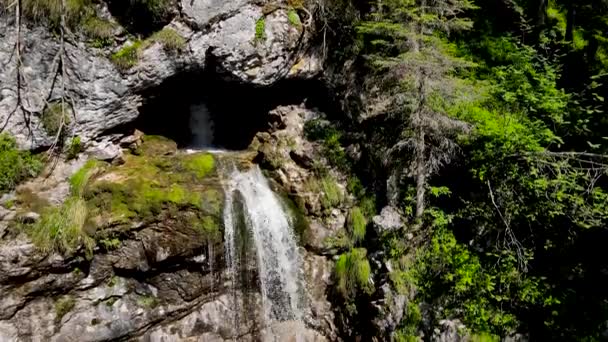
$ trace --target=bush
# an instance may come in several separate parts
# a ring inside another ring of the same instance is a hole
[[[33,177],[39,174],[43,167],[43,164],[39,157],[33,156],[27,151],[18,151],[15,139],[5,133],[0,133],[0,192],[8,191],[11,190],[19,183],[30,177]]]
[[[325,209],[329,209],[337,206],[341,204],[344,196],[342,192],[334,178],[331,175],[327,174],[319,178],[312,176],[307,180],[305,186],[310,193],[320,194],[320,198],[321,204]]]
[[[353,207],[350,211],[347,220],[347,228],[351,238],[355,244],[356,243],[361,242],[365,238],[367,222],[360,208],[358,207]]]
[[[371,268],[366,256],[367,252],[365,248],[355,248],[350,251],[341,255],[336,263],[335,270],[338,291],[346,299],[352,299],[356,294],[360,290],[366,293],[374,292],[370,283]]]

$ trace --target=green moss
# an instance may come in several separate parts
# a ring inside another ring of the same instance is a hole
[[[147,296],[140,296],[137,301],[138,305],[144,307],[151,309],[157,307],[159,304],[158,298],[155,297],[150,295],[145,295]]]
[[[74,308],[76,303],[75,299],[71,296],[67,295],[60,298],[55,301],[55,311],[56,315],[55,320],[58,322],[60,322],[62,318]]]
[[[255,34],[254,41],[256,42],[260,42],[265,40],[266,38],[266,31],[265,33],[266,28],[266,24],[265,17],[261,17],[256,21],[255,28]]]
[[[288,19],[289,23],[295,27],[300,28],[302,27],[302,23],[300,18],[296,10],[294,9],[290,9],[288,12]]]
[[[140,40],[136,40],[136,41],[129,45],[124,46],[118,51],[111,56],[111,61],[121,70],[127,70],[134,66],[138,63],[139,59],[140,53],[139,49],[142,43]]]
[[[0,192],[11,190],[19,183],[31,177],[38,175],[43,168],[43,164],[39,157],[33,156],[27,151],[21,151],[17,149],[17,145],[14,138],[5,133],[0,133]]]
[[[59,100],[48,104],[43,111],[41,118],[42,125],[45,130],[49,135],[54,136],[60,133],[65,133],[66,128],[70,125],[71,119],[69,114],[70,110],[67,103],[62,104]]]
[[[169,28],[165,28],[155,33],[148,39],[145,41],[148,43],[158,42],[158,43],[162,44],[165,49],[170,52],[178,52],[183,50],[186,46],[186,41],[178,32],[173,29]]]
[[[356,248],[348,252],[341,255],[337,261],[335,267],[335,274],[337,282],[337,288],[340,294],[346,299],[351,299],[356,295],[357,291],[362,291],[368,293],[373,292],[373,289],[369,281],[371,273],[371,268],[366,256],[367,252],[364,248]]]
[[[143,142],[135,154],[139,155],[152,156],[159,156],[168,155],[176,153],[177,149],[177,144],[173,141],[167,138],[161,136],[147,135],[143,137]]]
[[[347,220],[347,228],[351,238],[354,243],[358,243],[364,240],[366,233],[366,227],[367,223],[364,215],[359,207],[355,207],[350,210]]]
[[[197,177],[201,179],[208,175],[215,168],[215,164],[213,155],[206,153],[202,154],[193,154],[186,157],[183,162],[184,167],[188,170],[193,172]]]
[[[90,179],[93,175],[96,168],[102,165],[103,163],[97,160],[91,159],[86,162],[83,167],[70,177],[69,182],[71,186],[71,190],[72,194],[77,195],[82,195]]]

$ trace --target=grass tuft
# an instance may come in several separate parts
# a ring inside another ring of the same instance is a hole
[[[142,43],[139,39],[130,45],[125,46],[111,56],[111,60],[119,69],[124,71],[130,69],[138,63],[140,57],[140,53],[139,49]]]
[[[336,263],[335,270],[339,293],[346,299],[352,299],[356,294],[358,290],[362,290],[368,293],[372,291],[369,281],[371,273],[371,268],[366,256],[367,252],[364,248],[355,248],[350,251],[341,255]]]
[[[257,42],[261,42],[265,40],[266,38],[266,31],[265,33],[266,27],[266,22],[265,17],[261,17],[256,21],[255,28],[255,34],[254,41]]]
[[[169,28],[165,28],[155,33],[148,39],[145,41],[152,43],[157,42],[163,45],[166,51],[173,52],[178,52],[183,50],[186,46],[186,41],[178,32],[173,29]]]
[[[359,207],[353,207],[350,211],[347,220],[347,228],[351,238],[354,243],[358,243],[364,240],[366,233],[366,229],[367,223],[364,215]]]

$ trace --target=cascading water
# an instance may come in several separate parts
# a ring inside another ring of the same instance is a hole
[[[234,284],[238,273],[240,265],[243,260],[239,260],[238,222],[244,222],[245,228],[251,232],[257,256],[257,266],[261,288],[262,302],[265,323],[270,323],[274,321],[301,321],[303,317],[303,282],[299,273],[301,264],[291,220],[278,197],[271,189],[267,180],[260,171],[259,167],[256,166],[247,171],[241,172],[234,169],[228,173],[228,179],[226,183],[226,197],[224,211],[226,258]],[[234,210],[241,205],[242,211]],[[243,218],[236,217],[241,211]]]
[[[205,104],[190,105],[190,129],[192,137],[192,147],[197,148],[207,148],[211,147],[214,138],[213,131],[213,123],[210,117],[210,114]]]

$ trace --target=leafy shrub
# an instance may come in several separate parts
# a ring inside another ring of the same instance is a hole
[[[30,177],[34,177],[42,170],[43,164],[41,160],[37,156],[33,156],[27,151],[18,151],[15,139],[5,133],[0,133],[0,192],[11,190],[19,183]]]
[[[340,256],[336,263],[335,269],[335,273],[337,281],[337,288],[341,295],[346,299],[352,299],[359,289],[367,293],[371,293],[373,290],[370,282],[371,268],[366,256],[367,252],[365,248],[355,248],[350,251],[341,255]]]
[[[347,228],[351,238],[355,243],[361,242],[365,238],[366,232],[366,227],[367,223],[364,215],[359,207],[353,207],[350,211],[347,220]]]
[[[163,45],[166,50],[172,52],[176,52],[180,51],[184,49],[186,45],[186,41],[178,32],[173,29],[169,28],[165,28],[153,34],[146,42],[157,42]]]

